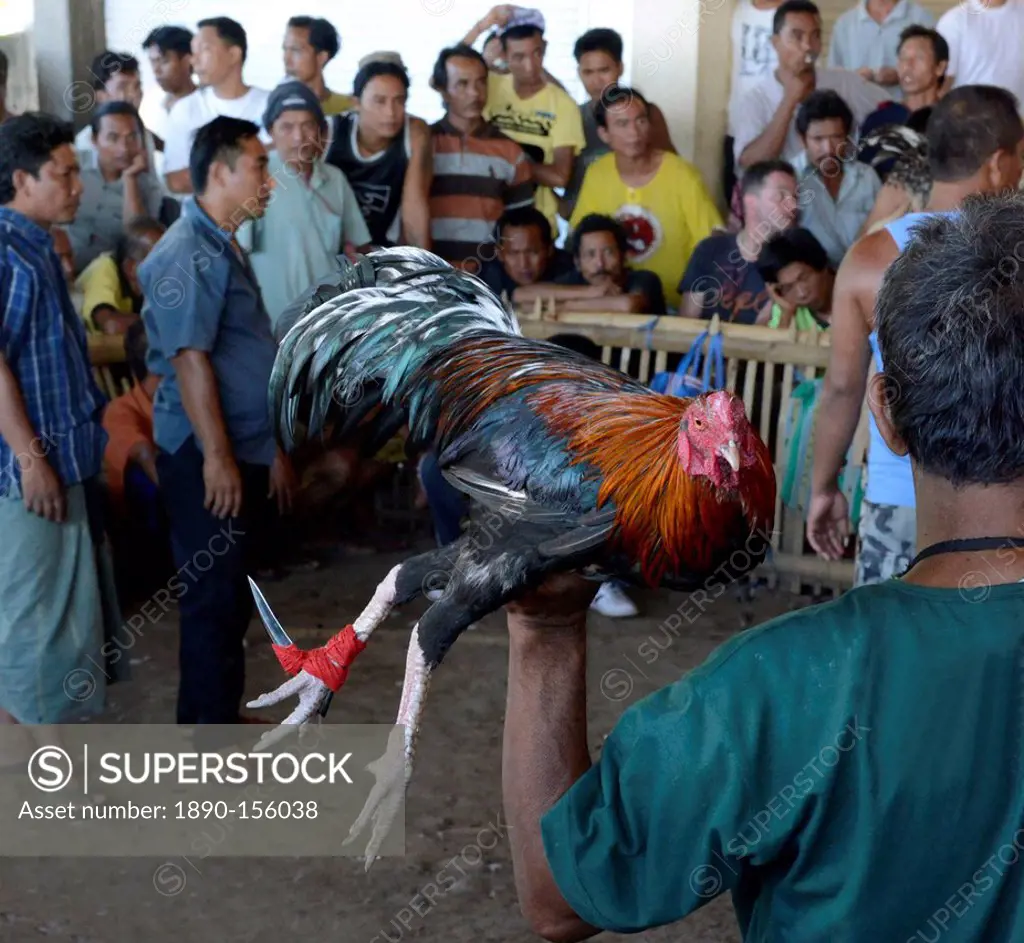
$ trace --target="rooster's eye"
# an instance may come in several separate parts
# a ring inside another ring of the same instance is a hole
[[[697,429],[702,429],[704,424],[702,420],[696,417],[693,421],[694,427]]]

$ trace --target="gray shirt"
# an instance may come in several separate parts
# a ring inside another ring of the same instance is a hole
[[[937,19],[931,12],[912,0],[899,0],[887,18],[880,25],[867,12],[867,0],[859,0],[858,4],[840,15],[834,26],[829,46],[828,63],[829,67],[855,70],[866,67],[876,71],[882,67],[896,68],[900,33],[912,23],[934,29]],[[902,97],[897,83],[889,89],[898,97]]]
[[[784,100],[784,88],[773,73],[749,89],[740,99],[736,116],[734,151],[737,164],[744,149],[763,132]],[[891,99],[889,93],[876,84],[867,82],[854,72],[818,66],[816,73],[816,88],[834,90],[844,99],[854,115],[854,127],[858,129],[866,117],[882,103]],[[796,111],[795,111],[779,158],[793,162],[803,153],[804,145],[796,129]]]
[[[66,229],[71,245],[77,270],[81,271],[100,254],[114,250],[124,230],[124,186],[123,177],[111,182],[106,181],[98,167],[84,155],[80,158],[83,193],[75,220]],[[138,182],[146,214],[155,218],[159,215],[162,198],[159,185],[149,172],[138,174]]]
[[[190,196],[183,203],[182,216],[171,226],[138,270],[145,300],[142,315],[149,343],[147,365],[150,371],[163,377],[154,400],[154,435],[157,446],[168,452],[175,452],[195,433],[183,405],[179,382],[171,360],[186,348],[208,353],[230,441],[237,461],[270,466],[276,456],[276,445],[269,415],[267,389],[278,348],[257,282],[248,261],[234,249],[229,238]]]
[[[833,199],[816,169],[805,166],[799,169],[798,201],[801,215],[801,225],[815,236],[827,252],[831,265],[837,267],[857,236],[872,208],[882,184],[873,168],[857,160],[847,160],[842,163],[843,176],[837,197]]]

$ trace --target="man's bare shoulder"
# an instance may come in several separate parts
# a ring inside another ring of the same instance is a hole
[[[418,156],[423,160],[432,159],[432,134],[429,126],[423,119],[416,116],[409,115],[408,143],[407,147],[410,157]]]
[[[836,300],[832,320],[854,314],[862,319],[866,330],[871,330],[875,300],[886,270],[899,253],[898,247],[890,234],[883,229],[858,239],[844,257],[837,272],[834,294]]]
[[[886,230],[882,229],[859,238],[851,247],[842,261],[837,274],[837,281],[848,290],[867,290],[873,294],[881,284],[881,280],[886,270],[899,254],[898,246],[892,237]]]
[[[852,246],[843,262],[844,267],[848,260],[853,267],[867,272],[882,274],[900,253],[893,236],[883,228],[859,238]]]

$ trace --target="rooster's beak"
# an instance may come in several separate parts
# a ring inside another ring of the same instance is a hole
[[[728,463],[734,472],[738,472],[740,465],[740,456],[738,447],[733,439],[728,442],[728,443],[720,448],[719,453]]]

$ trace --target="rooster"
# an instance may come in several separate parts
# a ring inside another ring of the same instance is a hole
[[[913,212],[924,207],[930,194],[932,179],[928,158],[927,137],[921,132],[902,125],[892,124],[882,126],[863,139],[860,146],[862,160],[871,154],[870,165],[881,173],[882,165],[890,165],[888,172],[884,174],[884,181],[891,186],[901,187],[908,195]]]
[[[413,628],[397,724],[404,728],[399,769],[379,780],[346,842],[375,820],[365,859],[370,867],[410,776],[429,680],[463,630],[556,572],[575,570],[592,579],[685,590],[734,579],[763,561],[774,519],[775,477],[768,450],[749,423],[741,401],[724,390],[687,399],[656,394],[627,375],[569,349],[522,337],[516,320],[481,281],[423,250],[402,247],[373,252],[353,263],[339,258],[340,272],[293,306],[272,374],[269,399],[279,438],[286,451],[331,423],[335,438],[370,429],[371,451],[407,425],[409,455],[434,447],[446,480],[470,497],[470,523],[457,542],[410,558],[390,570],[359,617],[318,650],[300,651],[295,647],[253,583],[258,608],[290,680],[248,705],[261,708],[297,694],[300,704],[263,742],[271,742],[325,709],[374,630],[392,609],[434,589],[444,589]]]

